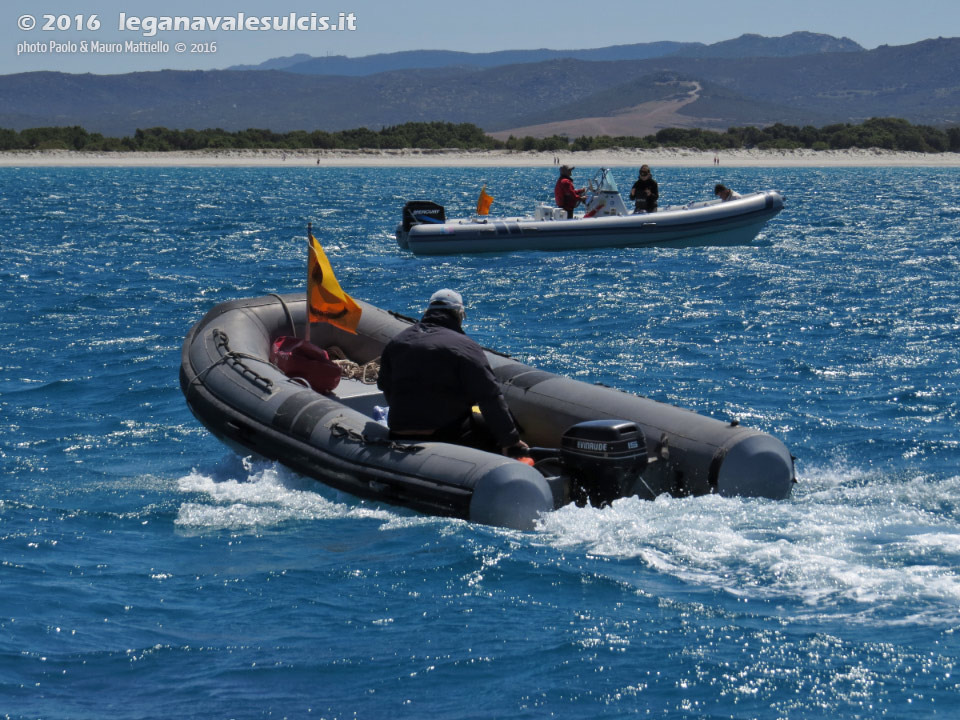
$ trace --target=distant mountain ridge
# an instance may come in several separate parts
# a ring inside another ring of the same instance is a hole
[[[800,31],[779,37],[767,37],[756,34],[746,34],[734,39],[698,47],[692,46],[676,54],[688,57],[711,58],[789,57],[830,53],[866,51],[861,45],[846,37],[838,38],[831,35]]]
[[[783,124],[801,126],[863,121],[871,117],[901,117],[913,123],[940,125],[960,123],[960,85],[955,78],[960,62],[960,38],[942,38],[901,46],[885,46],[870,50],[843,50],[800,55],[722,58],[676,54],[643,59],[591,60],[564,58],[483,68],[458,65],[350,76],[306,74],[284,70],[159,71],[107,76],[41,72],[0,76],[0,126],[19,130],[35,127],[76,125],[111,136],[131,135],[137,128],[205,129],[243,130],[258,127],[275,131],[371,129],[418,121],[468,122],[500,136],[515,134],[577,136],[583,134],[644,135],[664,127],[698,127],[723,130],[731,126]],[[735,41],[743,48],[769,44],[745,35]],[[790,40],[821,43],[822,37],[811,34]],[[736,45],[720,44],[712,52],[732,52]]]
[[[232,66],[231,70],[251,70],[276,69],[303,74],[328,75],[363,76],[400,70],[432,69],[452,67],[491,68],[507,65],[536,63],[564,58],[597,61],[646,59],[674,54],[688,46],[700,45],[696,43],[659,42],[582,50],[554,50],[546,49],[501,51],[486,53],[475,53],[441,50],[427,50],[405,51],[352,58],[344,56],[313,57],[295,56],[270,60],[255,66]]]
[[[353,58],[342,56],[312,57],[302,54],[269,60],[257,65],[234,65],[228,70],[280,70],[304,74],[362,76],[399,70],[463,67],[488,68],[516,64],[536,63],[565,58],[592,61],[640,60],[672,56],[713,58],[756,57],[783,57],[832,52],[859,52],[865,49],[851,39],[800,31],[781,37],[772,38],[747,33],[738,38],[709,45],[696,42],[678,42],[666,41],[612,46],[592,49],[561,50],[545,49],[500,51],[485,53],[474,53],[440,50],[420,50],[378,54]]]

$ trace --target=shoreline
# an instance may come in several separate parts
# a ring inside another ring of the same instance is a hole
[[[93,152],[60,150],[0,151],[0,167],[446,167],[555,167],[558,162],[580,166],[633,167],[644,163],[665,167],[716,167],[715,157],[721,167],[960,167],[960,153],[927,153],[887,151],[878,149],[822,150],[722,150],[718,152],[676,148],[626,149],[555,153],[551,152],[494,150],[486,151],[438,150],[277,150],[211,150],[156,152]]]

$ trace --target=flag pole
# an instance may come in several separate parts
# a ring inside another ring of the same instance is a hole
[[[309,285],[310,263],[310,252],[312,252],[312,247],[310,238],[312,237],[312,222],[308,222],[308,232],[307,243],[308,247],[307,260],[307,280],[306,303],[305,308],[306,312],[305,319],[305,339],[308,344],[310,341],[310,289]]]

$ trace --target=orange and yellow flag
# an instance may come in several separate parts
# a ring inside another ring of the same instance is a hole
[[[355,335],[361,315],[361,309],[353,299],[342,290],[334,274],[331,266],[320,244],[310,231],[309,236],[308,282],[307,287],[308,313],[308,322],[326,322]]]
[[[494,200],[495,199],[486,192],[486,186],[483,185],[477,204],[476,211],[477,215],[487,215]]]

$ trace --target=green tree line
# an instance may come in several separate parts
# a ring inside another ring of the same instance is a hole
[[[668,128],[643,137],[623,136],[583,136],[574,138],[558,135],[546,138],[510,137],[504,142],[491,137],[471,123],[414,122],[372,130],[364,127],[340,131],[297,131],[278,133],[263,129],[250,129],[233,132],[220,129],[182,130],[159,128],[138,129],[133,135],[117,138],[88,132],[81,127],[45,127],[21,130],[0,129],[0,150],[26,150],[53,149],[85,151],[158,151],[249,149],[325,150],[392,149],[443,149],[480,150],[499,149],[555,152],[584,151],[611,148],[654,148],[675,147],[707,150],[752,149],[827,149],[874,148],[897,151],[933,152],[960,151],[960,126],[942,129],[895,118],[874,118],[859,124],[833,124],[818,128],[812,126],[796,127],[778,123],[767,127],[732,127],[725,131]]]

